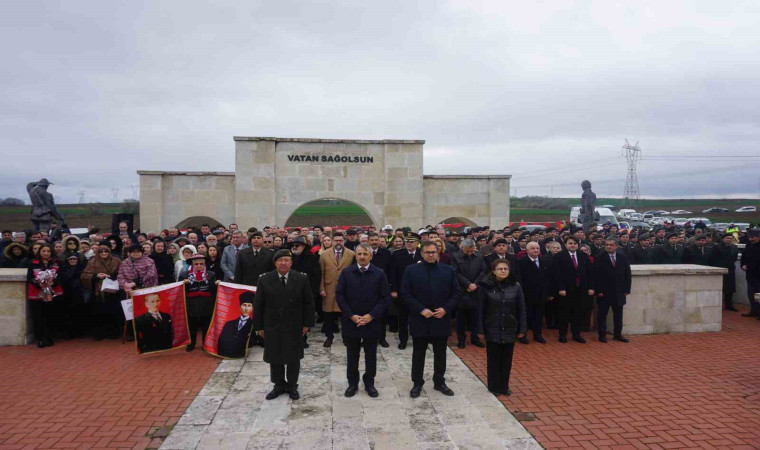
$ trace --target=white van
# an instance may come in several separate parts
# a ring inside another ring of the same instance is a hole
[[[619,226],[619,223],[613,212],[608,208],[596,207],[595,211],[599,216],[597,223],[600,227],[608,222],[611,224]],[[577,225],[582,225],[578,222],[578,218],[580,213],[580,207],[572,207],[570,214],[570,222]]]
[[[636,210],[634,209],[622,209],[618,212],[617,216],[621,218],[629,218],[631,213],[636,213]]]

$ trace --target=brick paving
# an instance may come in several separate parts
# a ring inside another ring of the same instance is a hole
[[[64,448],[158,448],[170,427],[176,423],[204,385],[219,363],[218,359],[196,351],[188,354],[182,350],[151,356],[138,356],[131,341],[122,345],[119,341],[78,340],[57,342],[53,348],[38,349],[34,346],[0,347],[0,450]]]
[[[723,331],[716,333],[686,333],[640,336],[630,336],[631,342],[626,344],[610,340],[608,344],[598,343],[595,332],[584,333],[588,344],[575,343],[559,344],[555,330],[547,330],[545,336],[549,342],[544,345],[531,341],[528,346],[517,343],[510,385],[513,395],[499,398],[545,448],[582,449],[594,448],[635,449],[755,449],[760,448],[760,322],[752,318],[742,318],[739,313],[723,311]],[[463,350],[457,349],[455,337],[449,343],[455,352],[482,381],[486,379],[486,350],[469,345]]]

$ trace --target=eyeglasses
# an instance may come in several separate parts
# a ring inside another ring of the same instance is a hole
[[[425,251],[421,253],[428,255],[434,255],[439,253],[436,251]]]

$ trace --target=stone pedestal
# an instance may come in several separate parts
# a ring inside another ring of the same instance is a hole
[[[26,269],[0,269],[0,346],[15,345],[26,345],[29,341],[27,337],[30,327],[28,326],[26,292]]]
[[[722,323],[722,276],[728,270],[714,267],[692,265],[633,265],[632,270],[632,288],[624,310],[623,333],[631,335],[642,334],[658,334],[663,333],[720,331]],[[608,317],[608,330],[612,331],[612,313]]]

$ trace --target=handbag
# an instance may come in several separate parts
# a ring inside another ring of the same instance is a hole
[[[101,292],[108,293],[114,293],[120,291],[118,281],[109,278],[105,278],[102,282],[101,288]]]

